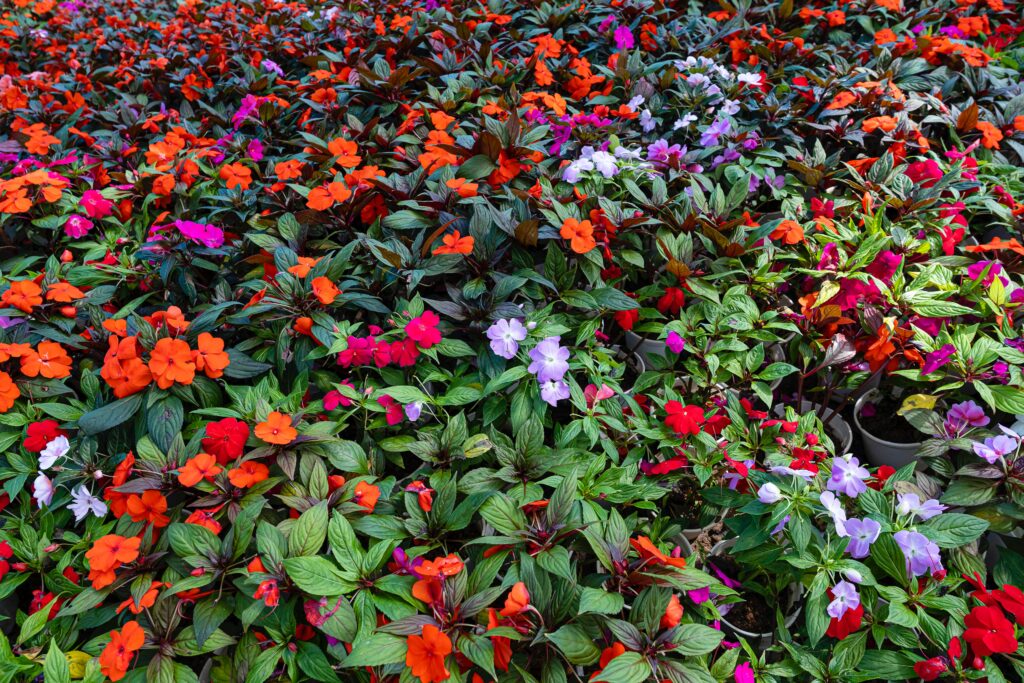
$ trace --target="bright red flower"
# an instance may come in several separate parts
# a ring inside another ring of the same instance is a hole
[[[219,464],[224,465],[236,459],[241,456],[250,433],[250,429],[247,423],[234,418],[226,418],[206,424],[206,437],[201,440],[203,451],[215,456]]]
[[[667,426],[679,435],[696,435],[705,421],[703,409],[699,406],[685,405],[678,401],[673,400],[666,403],[665,408],[667,415],[665,422]]]
[[[998,653],[1012,653],[1016,651],[1018,646],[1013,625],[998,607],[977,606],[963,619],[966,629],[963,636],[976,656],[985,657]]]
[[[405,327],[405,331],[409,338],[416,342],[419,347],[423,349],[428,349],[441,341],[442,337],[440,332],[437,327],[440,322],[439,316],[431,311],[426,311],[421,315],[412,319]]]

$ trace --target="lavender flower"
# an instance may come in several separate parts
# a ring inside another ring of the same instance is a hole
[[[846,537],[848,534],[845,526],[847,521],[846,513],[839,499],[830,491],[825,491],[820,494],[819,499],[821,503],[825,508],[832,520],[840,537]]]
[[[939,515],[948,507],[941,505],[938,500],[932,499],[927,500],[922,503],[918,495],[913,493],[903,493],[898,495],[898,501],[897,512],[902,515],[915,515],[923,521]]]
[[[558,401],[569,398],[570,392],[568,385],[560,379],[554,379],[540,383],[541,392],[541,398],[546,402],[553,407],[557,405]]]
[[[410,422],[414,422],[418,420],[422,412],[422,402],[417,401],[404,405],[404,412],[407,418]]]
[[[870,518],[861,519],[851,518],[846,521],[845,528],[851,540],[845,549],[854,559],[862,559],[869,555],[870,547],[877,539],[881,530],[881,524]]]
[[[102,518],[107,512],[108,508],[106,503],[94,496],[85,488],[83,484],[72,492],[72,503],[67,506],[74,513],[76,522],[80,522],[84,519],[91,513],[98,517]]]
[[[523,341],[527,335],[527,329],[516,319],[500,319],[491,325],[486,332],[487,336],[490,341],[490,347],[495,354],[506,359],[511,359],[515,357],[519,347],[518,342]]]
[[[840,580],[832,589],[833,599],[827,607],[827,614],[833,618],[840,619],[848,610],[855,609],[860,605],[860,598],[855,585],[845,580]]]
[[[759,501],[768,505],[776,503],[783,498],[783,496],[778,486],[772,483],[767,483],[758,488],[757,495]]]
[[[67,437],[61,435],[48,442],[45,447],[39,454],[39,468],[45,470],[51,467],[70,450],[70,445]]]
[[[619,171],[615,156],[605,151],[597,151],[592,154],[591,160],[596,170],[605,178],[613,178]]]
[[[543,383],[561,379],[569,369],[568,360],[570,353],[569,349],[560,345],[560,337],[548,337],[543,340],[533,349],[529,352],[529,356],[533,362],[528,367],[529,372],[536,375],[538,381]]]
[[[730,130],[730,124],[728,120],[722,119],[717,119],[701,134],[700,143],[703,147],[713,146],[719,144],[719,138],[724,135],[728,134]]]
[[[986,438],[983,443],[977,442],[972,444],[974,452],[980,457],[984,459],[990,464],[994,464],[1002,457],[1015,451],[1019,443],[1019,441],[1005,435],[998,435],[998,436]]]
[[[923,574],[936,572],[942,569],[938,546],[922,534],[914,531],[902,530],[894,533],[894,539],[904,554],[908,573],[913,576],[919,576]]]
[[[40,508],[51,505],[55,491],[55,487],[47,475],[40,471],[33,483],[33,497]]]
[[[841,492],[850,497],[856,497],[867,489],[865,482],[870,476],[869,471],[860,465],[859,460],[850,454],[846,456],[834,458],[831,476],[827,484],[827,490]]]

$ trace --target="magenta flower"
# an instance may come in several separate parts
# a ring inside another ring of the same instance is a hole
[[[613,37],[617,50],[627,50],[633,48],[635,45],[635,39],[629,27],[620,24],[614,31]]]
[[[218,248],[224,244],[224,230],[213,225],[183,220],[175,220],[174,225],[181,235],[193,242],[201,244],[209,248]]]
[[[969,400],[961,403],[954,404],[947,413],[945,424],[948,432],[952,434],[958,433],[967,426],[976,427],[984,427],[988,425],[990,420],[982,408],[972,401]]]
[[[80,215],[77,214],[69,216],[64,226],[64,231],[70,237],[78,239],[85,236],[94,227],[94,223],[87,218]]]
[[[676,331],[670,331],[666,340],[667,347],[674,353],[678,354],[684,351],[685,341]]]
[[[946,365],[955,352],[955,347],[951,344],[945,344],[939,349],[925,355],[925,362],[920,371],[920,375],[927,375]]]
[[[755,678],[752,666],[749,662],[745,662],[735,668],[734,675],[734,679],[735,683],[755,683]]]
[[[79,201],[79,205],[91,219],[100,219],[111,215],[113,211],[113,203],[102,196],[101,192],[94,190],[86,190]]]

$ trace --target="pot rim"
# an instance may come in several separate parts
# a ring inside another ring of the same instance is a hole
[[[881,438],[868,431],[859,421],[859,415],[863,405],[873,397],[878,394],[878,389],[871,389],[859,398],[854,405],[853,416],[854,422],[863,437],[868,438],[883,446],[902,450],[919,449],[924,441],[911,442],[907,443],[892,442]]]

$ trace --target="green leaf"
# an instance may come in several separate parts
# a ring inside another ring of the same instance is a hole
[[[287,574],[298,587],[307,594],[314,596],[338,596],[354,590],[355,584],[344,577],[334,564],[325,558],[316,556],[292,557],[284,560],[284,566]]]
[[[22,624],[17,643],[23,644],[43,629],[48,622],[49,609],[42,609],[28,616]]]
[[[377,633],[365,638],[358,639],[354,642],[352,651],[341,665],[347,668],[384,665],[404,662],[407,650],[406,639],[388,634]]]
[[[326,501],[321,502],[305,511],[295,522],[292,526],[288,536],[289,555],[294,556],[314,555],[318,552],[326,539],[328,524],[328,505]]]
[[[600,652],[593,640],[580,626],[573,624],[566,624],[554,632],[545,634],[548,639],[552,641],[565,656],[568,661],[574,664],[587,665],[596,662],[600,656]]]
[[[694,656],[706,654],[718,647],[724,637],[723,632],[705,625],[692,623],[687,623],[679,626],[673,640],[676,645],[675,652],[685,656]]]
[[[259,655],[250,667],[247,675],[245,679],[245,683],[264,683],[268,680],[275,670],[283,652],[284,646],[278,644],[259,654]]]
[[[140,392],[85,413],[78,421],[78,428],[86,435],[94,435],[108,430],[132,418],[143,404],[144,392]]]
[[[592,679],[596,682],[619,683],[644,683],[652,673],[652,669],[646,657],[637,652],[625,652],[611,660],[596,678]]]
[[[582,590],[580,600],[579,613],[619,614],[623,608],[624,600],[623,595],[616,593],[610,593],[600,589],[585,587]]]
[[[250,357],[234,348],[227,350],[229,358],[229,364],[224,371],[224,376],[234,379],[248,379],[264,373],[272,367],[270,364],[256,361]]]
[[[45,683],[70,683],[70,668],[66,656],[57,645],[56,640],[51,638],[50,647],[45,658],[43,671]],[[40,611],[48,613],[48,608]]]
[[[181,433],[184,416],[184,410],[181,402],[176,396],[169,395],[153,404],[147,410],[146,419],[148,432],[154,444],[161,450],[165,452],[169,451],[174,438]]]
[[[978,539],[989,527],[988,522],[973,515],[954,513],[947,513],[934,517],[925,524],[917,526],[919,531],[942,548],[957,548]]]
[[[237,640],[217,628],[208,635],[202,645],[198,642],[193,626],[186,626],[178,635],[174,643],[175,654],[182,656],[195,656],[207,653],[223,647],[227,647],[234,644]]]

